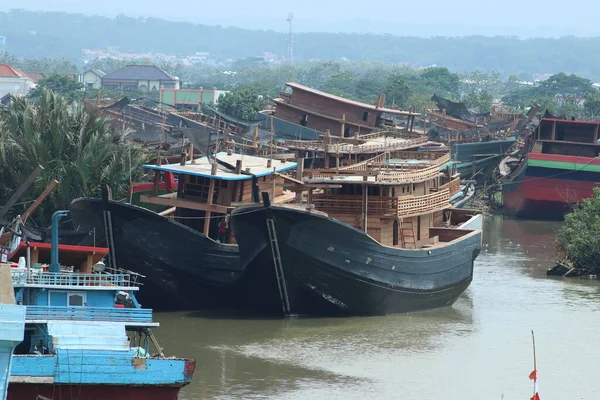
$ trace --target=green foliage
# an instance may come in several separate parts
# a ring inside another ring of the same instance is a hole
[[[584,199],[581,205],[575,206],[572,212],[566,215],[563,227],[558,231],[557,238],[557,247],[560,254],[568,260],[572,262],[575,267],[589,273],[600,273],[600,188],[594,188],[594,197],[589,199]]]
[[[558,94],[584,95],[593,91],[592,82],[588,79],[583,78],[572,74],[568,75],[562,72],[549,77],[546,81],[541,82],[539,86],[533,88],[534,93],[539,96],[554,96]]]
[[[257,113],[265,108],[267,103],[265,99],[260,97],[258,93],[254,89],[246,87],[241,87],[235,89],[221,97],[219,100],[218,109],[226,114],[230,115],[230,116],[247,120],[253,120]]]
[[[115,198],[124,198],[131,178],[134,182],[142,178],[141,164],[147,161],[147,155],[140,147],[127,141],[127,132],[119,131],[111,127],[109,120],[99,116],[94,109],[86,109],[80,101],[69,104],[63,96],[44,89],[35,105],[24,98],[13,97],[9,112],[0,115],[0,192],[1,205],[24,181],[39,164],[45,170],[22,201],[34,200],[54,178],[61,183],[32,217],[40,224],[48,224],[55,209],[67,209],[73,199],[83,196],[94,196],[100,184],[107,183],[111,185]]]
[[[66,75],[53,74],[46,77],[44,77],[37,83],[37,87],[29,93],[29,97],[33,99],[39,98],[46,89],[62,95],[70,102],[75,100],[79,100],[83,98],[84,93],[81,89],[83,88],[83,84],[77,81],[70,76]]]
[[[484,90],[480,91],[473,90],[469,92],[465,99],[465,103],[467,107],[474,108],[480,113],[491,112],[493,101],[493,97],[488,91]]]
[[[585,111],[586,111],[592,120],[597,119],[600,115],[600,91],[595,91],[588,94],[585,99],[584,104]]]
[[[401,108],[406,108],[408,104],[408,100],[412,93],[412,91],[405,78],[398,72],[394,72],[388,79],[385,86],[384,91],[386,98],[386,102],[388,106],[397,106]]]

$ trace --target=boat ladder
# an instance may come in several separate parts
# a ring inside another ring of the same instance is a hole
[[[116,257],[114,247],[114,241],[112,225],[112,219],[110,211],[105,210],[103,213],[105,231],[105,235],[107,243],[106,245],[109,249],[109,259],[110,267],[115,269],[117,268],[116,261]]]
[[[274,221],[272,218],[267,218],[266,220],[272,254],[276,277],[284,315],[288,315],[290,312],[290,306],[284,274],[281,258]]]

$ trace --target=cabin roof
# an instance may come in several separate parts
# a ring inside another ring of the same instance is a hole
[[[220,180],[236,181],[253,179],[251,175],[241,174],[237,174],[233,171],[227,169],[221,165],[218,166],[216,175],[211,175],[211,169],[212,165],[207,157],[202,157],[195,160],[193,165],[191,161],[187,161],[185,166],[178,164],[170,164],[158,166],[154,165],[144,165],[143,168],[160,171],[171,172],[177,174],[197,176]],[[259,157],[247,155],[233,154],[229,155],[225,152],[221,152],[216,154],[217,159],[235,167],[237,160],[241,160],[242,164],[242,171],[249,169],[249,173],[259,177],[271,175],[274,171],[278,173],[296,168],[297,163],[293,162],[272,159],[272,168],[267,168],[268,158]]]
[[[560,119],[548,118],[543,118],[542,121],[559,122],[570,124],[574,124],[593,125],[600,125],[600,122],[595,121],[591,121],[571,120]]]
[[[407,111],[385,108],[379,108],[373,105],[352,100],[331,94],[325,92],[292,82],[289,82],[285,84],[290,88],[312,93],[316,95],[343,103],[359,107],[370,110],[375,111],[397,115],[409,116],[411,115],[415,116],[419,116],[419,113],[412,113]]]

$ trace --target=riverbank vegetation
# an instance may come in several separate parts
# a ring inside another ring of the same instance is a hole
[[[557,234],[557,247],[560,257],[570,263],[577,271],[579,275],[600,274],[600,188],[594,188],[594,198],[584,199],[580,205],[575,205],[572,211],[566,215],[564,224]]]

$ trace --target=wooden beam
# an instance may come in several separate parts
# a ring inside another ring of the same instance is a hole
[[[375,176],[379,175],[382,171],[370,170],[343,170],[337,171],[334,169],[306,169],[304,172],[305,175],[320,175],[343,176]]]
[[[159,215],[164,216],[169,215],[175,212],[176,211],[176,207],[172,207],[158,213]]]
[[[50,194],[55,188],[59,183],[57,180],[53,180],[46,188],[30,206],[21,217],[21,220],[24,224],[28,218]]]
[[[215,179],[211,179],[209,183],[208,196],[208,204],[207,204],[209,207],[213,205],[213,201],[215,186]],[[205,212],[204,227],[204,235],[208,237],[209,235],[210,226],[211,212],[210,210],[206,210]],[[213,167],[217,165],[213,164]]]
[[[230,207],[204,203],[174,198],[166,198],[144,195],[139,197],[141,202],[145,202],[151,204],[161,205],[171,207],[175,207],[184,208],[201,211],[207,211],[226,214],[235,207]]]
[[[19,199],[21,198],[39,176],[45,168],[39,165],[32,173],[23,183],[13,194],[0,210],[0,219],[2,219]]]
[[[276,173],[272,175],[274,175],[280,177],[284,180],[286,180],[300,185],[304,185],[304,182],[298,179],[293,178],[287,175],[285,175],[278,173]],[[301,174],[300,177],[301,179]]]

